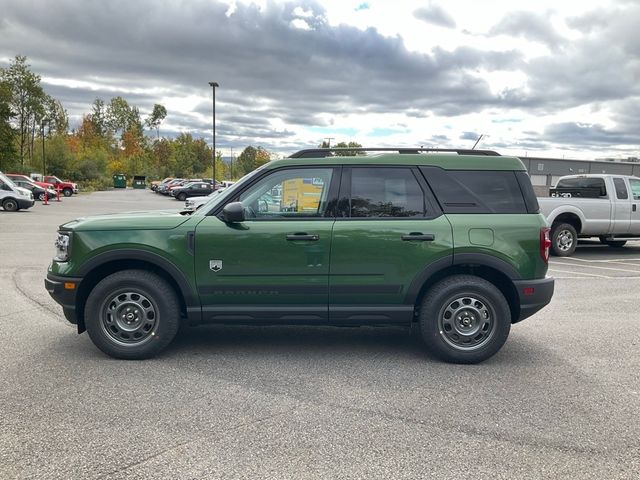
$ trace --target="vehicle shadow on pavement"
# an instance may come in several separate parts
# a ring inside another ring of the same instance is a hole
[[[329,356],[347,361],[354,358],[360,359],[385,357],[394,362],[399,361],[443,363],[429,352],[423,344],[419,333],[402,327],[328,327],[306,326],[232,326],[209,325],[183,329],[161,357],[170,358],[183,355],[196,355],[200,357],[223,355],[242,357],[250,356],[262,361],[286,355],[294,359],[298,357],[307,359],[312,356],[319,358]],[[500,352],[483,363],[487,365],[507,363],[511,365],[530,365],[534,362],[536,345],[528,345],[524,341],[512,345],[509,338]]]
[[[636,258],[640,257],[640,242],[636,241],[629,241],[624,247],[614,248],[602,244],[596,240],[584,240],[580,239],[573,257],[599,257],[603,259],[610,258]],[[551,257],[557,259],[562,257]]]
[[[209,350],[228,353],[239,352],[294,352],[298,351],[317,352],[328,350],[334,352],[390,352],[394,353],[409,352],[412,357],[419,352],[418,344],[407,329],[396,327],[328,327],[306,326],[230,326],[210,325],[190,328],[182,330],[169,348],[173,352],[197,351],[203,353]]]

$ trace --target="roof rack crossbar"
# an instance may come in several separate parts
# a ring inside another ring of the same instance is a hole
[[[292,154],[289,158],[320,158],[330,156],[334,153],[349,152],[347,153],[358,152],[393,152],[401,154],[416,154],[424,152],[433,152],[456,153],[459,155],[473,155],[496,156],[500,156],[500,154],[491,150],[453,149],[435,148],[416,148],[410,147],[388,148],[347,148],[325,148],[303,149]]]

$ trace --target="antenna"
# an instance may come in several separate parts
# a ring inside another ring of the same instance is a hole
[[[474,150],[475,148],[483,137],[484,135],[485,134],[481,134],[476,141],[473,146],[471,150]]]

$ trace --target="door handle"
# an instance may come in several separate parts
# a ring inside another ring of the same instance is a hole
[[[434,241],[435,239],[435,235],[433,234],[423,234],[420,232],[411,232],[410,234],[406,234],[401,236],[402,241]]]
[[[632,211],[635,212],[636,212],[637,207],[636,204],[633,204],[632,207]]]
[[[296,233],[294,234],[287,234],[286,236],[286,240],[289,241],[318,241],[319,239],[319,235],[302,233]]]

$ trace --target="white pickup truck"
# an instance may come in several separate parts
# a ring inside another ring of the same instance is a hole
[[[640,240],[640,178],[632,176],[603,174],[590,174],[586,175],[572,175],[561,177],[555,188],[551,189],[551,197],[538,198],[541,213],[546,217],[551,229],[552,252],[559,256],[570,256],[576,249],[578,238],[598,237],[601,242],[612,247],[623,247],[628,240]]]

